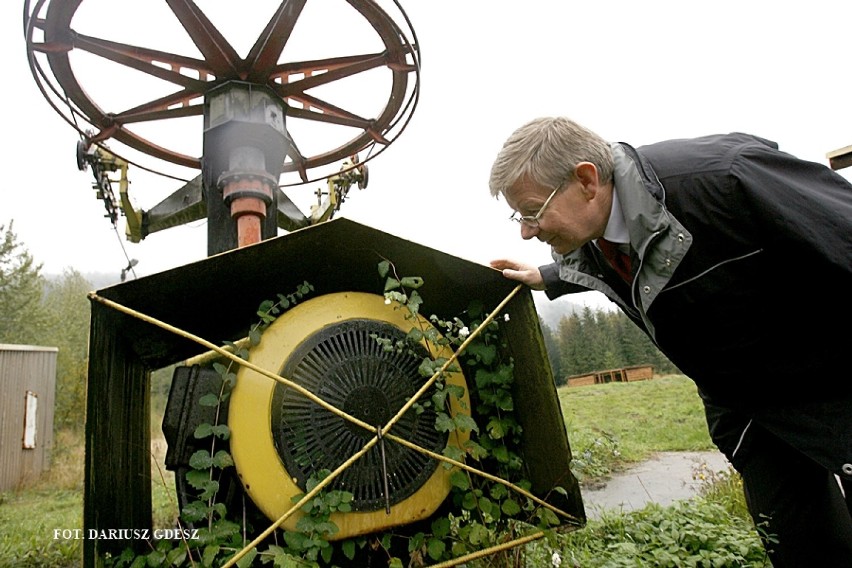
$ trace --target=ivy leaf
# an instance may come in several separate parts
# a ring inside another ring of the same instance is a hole
[[[435,538],[443,538],[449,535],[450,529],[450,520],[446,517],[439,517],[432,522],[431,527],[432,532]]]
[[[385,283],[384,292],[388,292],[389,291],[394,290],[400,287],[400,281],[392,277],[388,277]]]
[[[472,343],[467,349],[468,354],[473,356],[484,365],[490,365],[494,360],[497,353],[496,346],[492,344]]]
[[[207,514],[207,508],[206,504],[200,501],[193,501],[184,506],[180,515],[186,522],[195,523],[205,518]]]
[[[205,547],[202,558],[202,564],[206,566],[212,566],[214,561],[220,550],[220,546],[215,544],[210,544]]]
[[[413,315],[417,315],[419,313],[419,309],[423,302],[422,297],[413,289],[410,294],[408,299],[407,306],[409,310]]]
[[[418,368],[418,373],[423,377],[431,377],[436,371],[440,367],[436,364],[437,362],[425,356]]]
[[[400,281],[401,285],[408,288],[416,289],[421,287],[424,282],[423,278],[414,276],[414,277],[408,276],[410,277],[403,277]]]
[[[346,558],[350,561],[354,559],[356,550],[356,546],[354,540],[346,540],[341,543],[342,552]]]
[[[436,561],[440,559],[444,552],[446,548],[445,544],[442,540],[435,538],[431,538],[427,543],[427,552],[431,559]]]
[[[484,514],[489,515],[491,514],[493,506],[493,502],[484,496],[481,496],[478,501],[479,508]]]
[[[249,331],[249,341],[252,346],[256,346],[260,344],[261,340],[261,334],[260,330],[254,327]]]
[[[506,433],[502,422],[497,416],[492,416],[487,425],[486,428],[490,437],[493,439],[502,439]]]
[[[237,566],[240,568],[250,568],[252,565],[257,555],[257,551],[256,548],[252,548],[249,552],[238,561],[237,562]]]
[[[416,328],[411,328],[411,329],[406,336],[406,339],[412,342],[416,343],[423,339],[424,335],[420,329]]]
[[[460,449],[452,445],[448,445],[443,451],[443,455],[447,457],[456,461],[461,462],[464,460],[464,452]],[[445,462],[442,463],[448,469],[452,467],[452,465]]]
[[[301,532],[291,531],[286,531],[284,534],[284,540],[288,547],[294,550],[300,552],[305,549],[305,543],[309,540],[307,536]]]
[[[493,449],[492,454],[495,459],[499,462],[504,464],[509,462],[509,454],[508,449],[504,446],[498,446]]]
[[[379,276],[382,278],[386,277],[389,271],[390,267],[390,263],[388,260],[384,260],[379,262],[377,266]]]
[[[488,456],[488,451],[479,444],[471,440],[467,440],[464,444],[465,451],[474,459],[480,461]]]
[[[444,390],[437,390],[431,397],[432,402],[436,408],[444,408],[445,403],[447,395],[448,395],[448,391]]]
[[[227,424],[220,424],[218,425],[212,426],[212,433],[217,437],[223,440],[229,439],[230,435],[230,429]]]
[[[499,500],[508,495],[508,490],[505,485],[499,484],[493,484],[491,487],[489,492],[492,498],[496,500]]]
[[[189,463],[190,467],[196,470],[207,470],[211,468],[213,464],[213,460],[208,450],[197,450],[190,458]]]
[[[452,418],[447,414],[443,412],[438,412],[436,417],[435,426],[436,430],[440,432],[450,432],[455,431],[456,425]]]
[[[471,510],[475,509],[478,503],[476,496],[471,492],[465,494],[462,500],[462,506],[464,509]]]
[[[202,423],[197,426],[193,434],[194,438],[199,439],[203,439],[209,437],[213,435],[213,426],[208,423]]]
[[[470,533],[468,537],[468,541],[473,545],[477,546],[481,543],[488,538],[488,529],[479,523],[475,523],[472,527]]]
[[[208,500],[214,497],[217,493],[219,489],[219,482],[215,480],[208,479],[202,486],[203,490],[199,495],[199,499]]]
[[[521,508],[517,502],[512,499],[507,499],[502,503],[501,508],[502,512],[508,516],[512,517],[521,512]]]
[[[475,421],[470,415],[459,413],[453,419],[457,429],[463,432],[467,432],[472,431],[479,432],[479,428]]]
[[[466,391],[465,388],[459,385],[447,385],[447,389],[449,392],[455,399],[460,400],[464,397]]]
[[[202,489],[210,480],[210,476],[208,471],[193,470],[188,470],[185,477],[190,486],[196,489]]]
[[[219,405],[219,399],[217,395],[210,393],[204,395],[200,398],[198,402],[200,406],[209,407],[215,407]]]
[[[227,513],[227,509],[224,503],[214,503],[209,509],[210,513],[215,513],[220,519],[225,517]]]
[[[460,470],[456,470],[451,474],[450,478],[451,486],[459,489],[463,491],[467,491],[470,487],[470,483],[468,475],[464,472]]]
[[[182,547],[178,547],[180,548],[175,548],[168,552],[166,556],[166,561],[167,565],[174,566],[180,566],[186,560],[187,550]]]
[[[230,454],[225,450],[220,450],[212,457],[211,462],[213,466],[221,469],[235,465]]]
[[[497,399],[496,404],[500,409],[506,411],[510,411],[514,410],[514,403],[511,394],[508,390],[501,389]]]

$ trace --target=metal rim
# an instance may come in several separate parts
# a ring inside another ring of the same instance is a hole
[[[29,2],[25,3],[25,34],[32,73],[46,99],[50,90],[72,108],[68,111],[50,103],[70,123],[83,133],[76,124],[78,117],[85,120],[97,130],[88,136],[90,142],[97,143],[112,139],[147,155],[178,165],[196,169],[200,168],[200,159],[161,146],[135,132],[134,125],[152,121],[202,115],[203,103],[192,103],[226,81],[243,80],[269,87],[284,101],[296,102],[305,108],[290,108],[288,116],[319,124],[329,124],[353,129],[358,133],[342,145],[311,155],[304,155],[298,150],[299,140],[292,140],[292,148],[283,165],[283,172],[298,172],[302,183],[324,178],[339,172],[331,171],[310,179],[312,172],[368,149],[370,153],[362,162],[374,158],[396,139],[408,123],[416,105],[419,88],[419,51],[413,31],[401,7],[396,4],[406,21],[408,33],[372,0],[346,0],[369,24],[384,46],[384,51],[306,61],[278,61],[308,0],[282,0],[245,59],[239,57],[234,49],[192,0],[170,0],[166,3],[203,56],[199,59],[79,34],[72,27],[72,21],[83,0],[38,0],[30,13]],[[69,55],[75,48],[178,86],[178,91],[127,109],[103,109],[88,95],[75,74]],[[312,95],[307,91],[378,68],[388,68],[392,78],[385,106],[375,117],[362,117]],[[57,86],[52,84],[36,60],[36,53],[45,55]],[[179,69],[190,69],[209,80],[196,79],[180,73]],[[33,38],[35,28],[43,31],[43,41],[38,42]],[[291,82],[286,79],[292,75],[302,77]]]

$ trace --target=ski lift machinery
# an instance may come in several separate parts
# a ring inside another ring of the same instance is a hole
[[[379,0],[341,0],[334,8],[354,19],[351,33],[323,33],[323,45],[338,50],[313,57],[291,49],[312,12],[324,17],[318,2],[286,0],[257,15],[244,5],[165,0],[163,27],[182,34],[153,33],[112,37],[97,22],[98,9],[114,10],[95,0],[25,1],[24,30],[31,73],[49,105],[79,133],[77,164],[94,173],[97,193],[114,225],[123,216],[128,240],[138,242],[158,231],[206,218],[208,258],[92,293],[83,523],[86,532],[151,528],[150,371],[176,364],[163,425],[168,444],[166,466],[175,471],[179,504],[185,504],[189,489],[183,477],[198,443],[191,433],[209,417],[198,399],[223,380],[210,361],[225,354],[208,340],[234,342],[246,336],[259,304],[308,281],[316,296],[284,314],[250,350],[249,360],[263,372],[241,370],[230,401],[221,411],[232,432],[228,448],[236,463],[231,478],[223,481],[223,498],[246,503],[272,524],[315,472],[300,451],[333,469],[378,435],[340,417],[266,375],[297,378],[303,390],[369,425],[384,426],[420,388],[415,361],[377,349],[374,337],[399,338],[411,326],[385,304],[376,267],[381,258],[392,260],[399,274],[422,276],[423,312],[451,319],[475,299],[500,315],[506,354],[515,361],[514,403],[522,428],[522,455],[532,494],[566,515],[560,521],[566,529],[582,526],[586,518],[577,482],[569,468],[571,452],[532,296],[491,269],[342,218],[334,218],[351,186],[367,187],[367,164],[399,137],[416,109],[420,84],[420,52],[412,26],[398,1],[382,5]],[[436,515],[450,491],[449,472],[436,458],[394,443],[391,433],[435,454],[460,440],[442,436],[408,411],[385,436],[386,460],[364,459],[341,473],[358,506],[336,518],[342,537],[398,530]],[[121,104],[84,87],[84,66],[94,61],[158,82],[161,90],[141,92],[142,100]],[[196,173],[175,179],[176,191],[146,211],[135,206],[129,196],[127,178],[130,167],[158,171],[141,164],[142,158]],[[225,6],[266,23],[243,57],[208,14]],[[364,77],[378,77],[377,109],[349,108],[346,97],[333,98],[333,87]],[[117,539],[85,539],[83,564],[91,566],[127,547],[145,546],[119,530]],[[188,118],[202,123],[201,157],[168,145]],[[303,214],[287,194],[319,180],[327,184],[309,215]],[[183,35],[192,49],[158,48],[152,45],[170,35]],[[475,392],[475,382],[459,371],[447,380]],[[362,51],[350,37],[358,30],[373,43]],[[303,425],[298,441],[290,436],[294,423]],[[367,366],[380,372],[346,371]]]

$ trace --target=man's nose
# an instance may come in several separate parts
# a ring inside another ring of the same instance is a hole
[[[539,232],[539,226],[537,225],[533,226],[526,223],[520,223],[521,235],[524,240],[528,240],[536,236]]]

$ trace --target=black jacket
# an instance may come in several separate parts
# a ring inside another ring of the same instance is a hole
[[[752,419],[836,472],[852,478],[852,379],[846,349],[852,349],[852,185],[823,165],[803,161],[778,150],[774,143],[749,135],[736,133],[685,140],[672,140],[634,149],[624,144],[614,145],[616,161],[616,190],[623,206],[633,248],[635,280],[631,289],[602,264],[595,247],[589,244],[542,269],[549,297],[581,289],[597,289],[607,294],[652,337],[663,352],[695,382],[714,408],[735,410],[745,421]],[[719,427],[713,433],[717,443],[734,434]],[[656,231],[653,239],[636,233]],[[674,245],[682,240],[682,256]],[[632,197],[643,194],[638,204]]]

